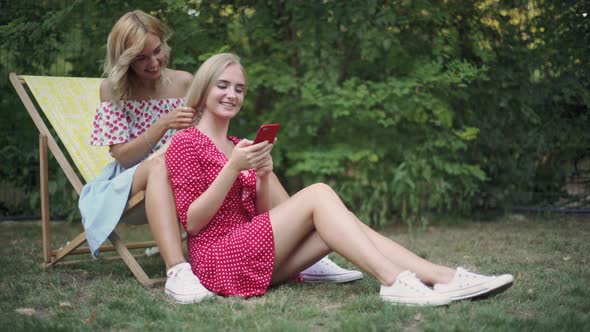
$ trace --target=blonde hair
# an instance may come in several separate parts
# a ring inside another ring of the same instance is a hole
[[[162,50],[164,54],[164,61],[161,69],[163,74],[169,59],[170,51],[167,41],[172,36],[172,31],[158,19],[140,10],[125,13],[114,25],[108,37],[107,46],[107,51],[104,68],[104,71],[108,79],[113,100],[117,102],[129,98],[131,86],[133,83],[133,77],[129,71],[129,67],[136,57],[143,49],[148,34],[154,34],[162,41]]]
[[[185,99],[185,106],[194,107],[199,113],[195,122],[195,126],[198,122],[202,114],[205,101],[212,86],[214,85],[221,74],[227,67],[233,64],[239,65],[246,80],[247,80],[246,72],[240,62],[240,58],[236,55],[231,53],[222,53],[211,56],[203,63],[196,72]]]

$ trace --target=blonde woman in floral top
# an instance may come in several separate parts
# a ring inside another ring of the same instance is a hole
[[[115,227],[127,203],[127,197],[145,189],[145,206],[147,218],[154,237],[167,268],[167,281],[164,291],[179,303],[194,303],[212,295],[204,288],[191,270],[184,257],[179,225],[163,155],[156,152],[169,141],[174,132],[188,127],[192,124],[196,113],[194,109],[182,106],[184,95],[192,79],[191,73],[166,68],[170,51],[166,41],[172,32],[157,19],[141,11],[137,10],[125,14],[114,25],[108,38],[105,71],[107,77],[100,86],[101,103],[96,112],[90,141],[92,145],[108,145],[115,161],[107,166],[99,177],[84,187],[79,204],[89,244],[94,255],[98,255],[98,249]]]

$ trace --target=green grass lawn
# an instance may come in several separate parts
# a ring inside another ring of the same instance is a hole
[[[270,290],[266,296],[247,299],[217,297],[199,304],[179,305],[167,299],[161,285],[152,289],[143,288],[120,260],[92,260],[79,264],[43,269],[39,266],[41,259],[41,225],[34,222],[0,224],[0,331],[40,330],[254,330],[297,331],[320,330],[370,331],[374,330],[431,331],[500,331],[515,330],[538,331],[590,331],[590,217],[521,217],[492,222],[470,222],[431,226],[425,230],[411,232],[401,227],[386,228],[380,231],[430,260],[454,266],[459,265],[484,273],[513,273],[516,279],[514,285],[503,293],[482,300],[457,302],[443,308],[425,308],[397,306],[381,302],[378,297],[379,283],[367,275],[363,280],[347,284],[287,284]],[[60,244],[81,229],[78,225],[57,222],[53,228],[53,242]],[[164,276],[163,262],[158,256],[139,259],[149,275]],[[144,237],[150,232],[144,227],[120,226],[124,238]],[[348,265],[341,257],[333,255],[335,262]]]

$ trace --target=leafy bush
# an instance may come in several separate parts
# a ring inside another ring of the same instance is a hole
[[[283,127],[275,153],[275,169],[291,192],[316,181],[329,182],[342,196],[346,204],[368,223],[381,224],[400,218],[411,223],[426,223],[427,212],[440,211],[467,213],[506,209],[513,205],[538,202],[543,193],[560,190],[564,177],[572,169],[562,166],[588,150],[590,135],[584,127],[588,119],[588,47],[589,19],[579,16],[585,10],[579,2],[529,1],[525,4],[484,0],[472,2],[409,1],[211,1],[185,2],[166,0],[159,3],[105,1],[43,2],[25,1],[10,8],[11,15],[2,15],[0,32],[2,76],[11,71],[27,73],[76,76],[100,76],[107,34],[119,15],[138,7],[159,17],[176,31],[171,42],[173,48],[172,67],[193,72],[210,54],[228,50],[241,56],[249,77],[246,106],[231,129],[236,136],[251,136],[261,122],[280,122]],[[8,110],[4,126],[23,139],[0,138],[10,161],[0,171],[19,185],[29,185],[32,164],[36,163],[34,131],[10,88],[2,84],[2,110]],[[51,168],[57,200],[63,199],[62,212],[73,215],[76,207],[67,204],[71,190],[58,170]],[[29,210],[37,208],[32,201]]]

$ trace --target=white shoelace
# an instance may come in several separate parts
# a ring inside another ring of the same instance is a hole
[[[335,270],[340,270],[341,268],[332,261],[327,259],[324,259],[320,260],[320,262],[321,264],[326,266],[328,268],[337,269]]]
[[[320,274],[324,275],[329,274],[339,273],[343,272],[343,269],[332,261],[328,259],[324,258],[322,258],[322,259],[303,272],[314,274]]]
[[[425,285],[417,278],[415,273],[408,273],[405,275],[400,279],[397,280],[405,286],[415,291],[423,294],[427,294],[432,293],[432,290]]]

